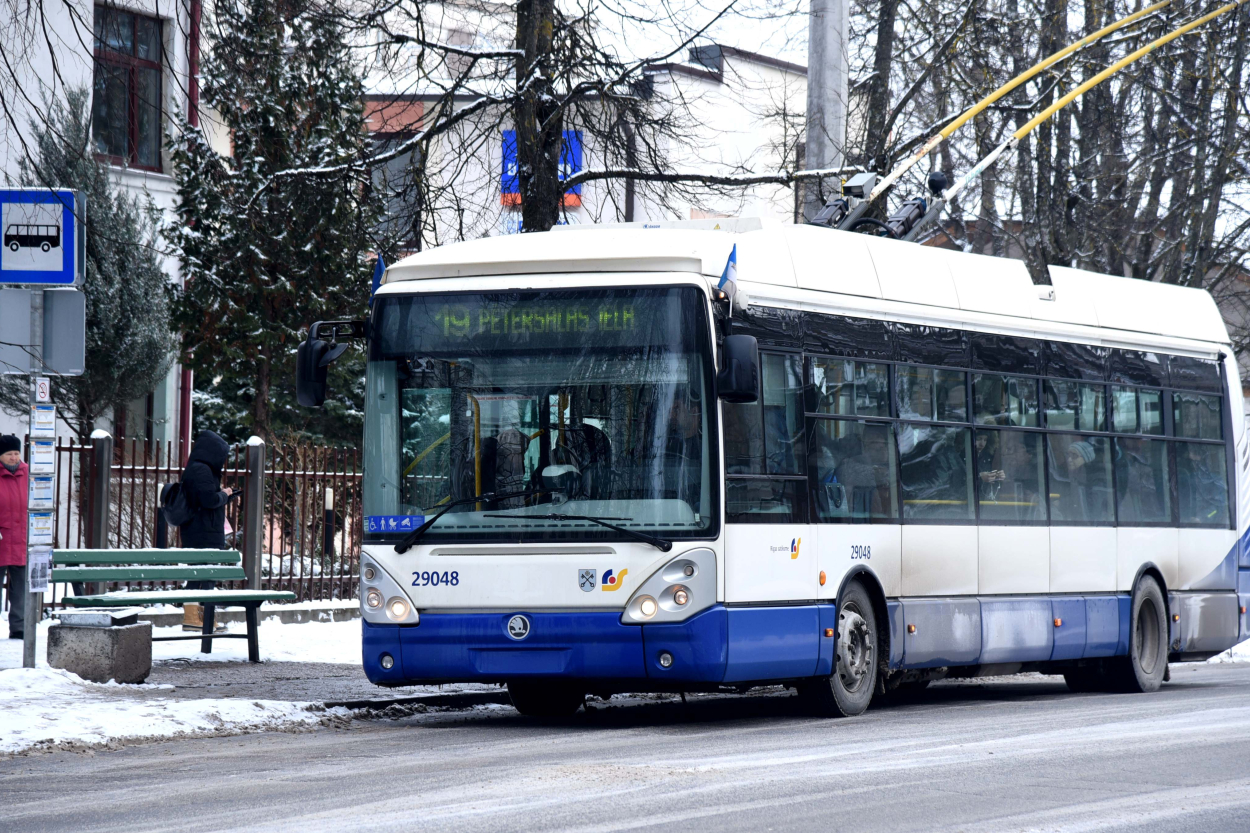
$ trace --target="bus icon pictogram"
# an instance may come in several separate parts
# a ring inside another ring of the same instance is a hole
[[[47,224],[25,224],[11,223],[5,228],[3,238],[3,245],[12,252],[16,253],[22,248],[37,248],[46,253],[61,246],[61,229],[59,225]]]

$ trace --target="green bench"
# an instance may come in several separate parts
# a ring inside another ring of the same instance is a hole
[[[174,582],[207,580],[220,581],[246,580],[240,552],[232,550],[158,549],[136,549],[132,550],[54,550],[51,582]],[[296,595],[290,591],[217,589],[209,590],[176,590],[128,591],[65,597],[64,603],[77,607],[122,606],[199,603],[204,607],[203,627],[201,635],[154,637],[154,641],[201,640],[201,653],[211,653],[213,638],[247,638],[250,662],[260,662],[258,639],[258,607],[265,602],[295,601]],[[245,607],[246,634],[214,634],[216,607]]]

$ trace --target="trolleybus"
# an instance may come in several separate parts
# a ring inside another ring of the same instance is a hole
[[[1248,450],[1238,372],[1221,315],[1207,292],[1052,267],[1050,286],[1035,286],[1022,263],[797,225],[745,232],[607,227],[461,242],[414,255],[389,267],[366,322],[318,322],[300,349],[300,401],[314,406],[325,396],[325,367],[357,336],[367,349],[361,588],[365,672],[379,686],[475,681],[504,683],[521,713],[551,715],[575,712],[586,696],[631,691],[739,691],[770,683],[792,686],[805,707],[836,716],[861,713],[875,696],[949,677],[1037,671],[1062,675],[1073,690],[1155,690],[1173,662],[1205,659],[1250,636],[1250,544],[1246,540]]]

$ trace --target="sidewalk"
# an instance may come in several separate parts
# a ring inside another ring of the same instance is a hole
[[[199,641],[153,643],[153,670],[145,685],[94,684],[46,665],[47,620],[39,626],[36,669],[21,669],[21,641],[0,638],[0,755],[43,749],[82,749],[178,736],[214,736],[266,731],[305,731],[313,727],[344,725],[355,717],[373,715],[324,704],[419,698],[431,707],[463,708],[487,702],[506,703],[506,693],[499,687],[474,684],[383,689],[370,684],[362,671],[360,620],[292,623],[280,621],[288,616],[269,615],[260,622],[261,664],[246,662],[246,640],[217,640],[210,655],[199,654]],[[181,635],[181,626],[154,628],[154,635]],[[243,623],[230,623],[227,631],[243,633]],[[7,624],[0,623],[0,636],[7,637]]]

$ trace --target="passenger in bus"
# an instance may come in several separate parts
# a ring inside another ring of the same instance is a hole
[[[701,504],[702,468],[702,419],[698,400],[679,393],[674,398],[670,411],[665,458],[665,492],[686,501],[697,514]]]
[[[1146,439],[1131,437],[1117,437],[1115,466],[1118,498],[1118,518],[1121,523],[1166,522],[1170,520],[1167,492],[1166,458],[1160,459],[1156,465],[1151,452],[1155,450]]]
[[[1227,484],[1223,471],[1213,472],[1207,454],[1224,454],[1224,447],[1182,442],[1177,465],[1177,479],[1180,519],[1182,523],[1212,523],[1224,514],[1224,508],[1227,504]]]
[[[999,467],[997,431],[977,430],[975,441],[975,451],[976,469],[978,473],[978,495],[981,500],[993,500],[1006,477],[1005,472]],[[986,423],[993,423],[988,418]]]

